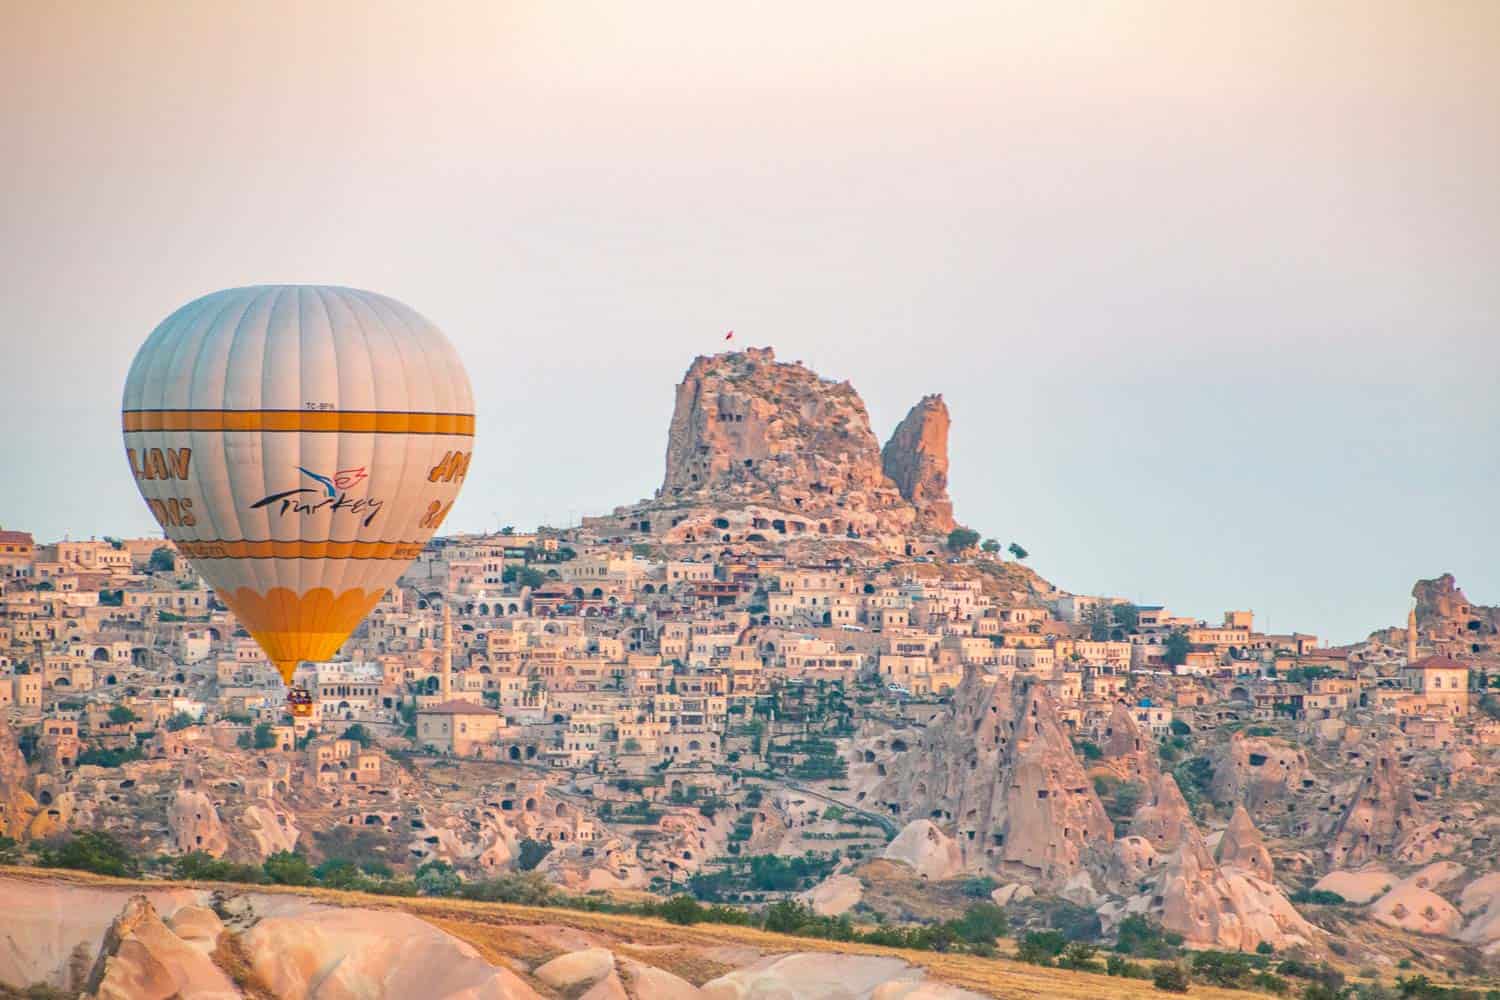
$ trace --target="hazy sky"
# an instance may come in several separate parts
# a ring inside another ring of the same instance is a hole
[[[1452,570],[1473,599],[1500,603],[1500,2],[1468,2],[805,3],[21,3],[0,5],[0,328],[3,338],[0,522],[40,536],[144,533],[155,527],[131,483],[119,435],[119,395],[132,354],[156,323],[185,301],[220,287],[266,282],[328,282],[379,290],[407,302],[445,328],[467,362],[480,411],[477,451],[450,529],[568,522],[650,494],[660,480],[673,389],[694,354],[719,349],[723,330],[857,385],[882,440],[922,393],[943,391],[953,414],[951,483],[960,519],[1031,550],[1034,567],[1069,590],[1115,593],[1214,618],[1225,608],[1253,607],[1264,625],[1348,640],[1404,618],[1413,579]]]

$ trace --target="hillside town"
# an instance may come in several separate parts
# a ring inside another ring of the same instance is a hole
[[[923,397],[881,448],[856,390],[753,348],[695,360],[677,391],[660,491],[578,525],[435,537],[333,660],[299,667],[312,712],[293,717],[274,665],[166,539],[38,540],[17,525],[0,532],[0,835],[15,858],[81,831],[107,830],[142,857],[193,854],[256,864],[284,852],[319,860],[355,855],[395,873],[441,864],[465,878],[530,869],[575,892],[654,892],[749,904],[796,897],[821,914],[882,921],[927,920],[973,884],[1023,923],[1047,900],[1072,907],[1105,940],[1129,917],[1142,915],[1195,948],[1301,950],[1387,970],[1417,950],[1436,966],[1500,948],[1500,815],[1493,807],[1500,747],[1500,610],[1471,602],[1450,575],[1415,582],[1409,619],[1377,627],[1364,642],[1334,647],[1311,634],[1265,632],[1246,608],[1206,621],[1141,596],[1071,592],[1040,578],[1021,543],[964,526],[947,491],[949,411],[940,395]],[[783,859],[789,879],[762,878],[766,857]]]

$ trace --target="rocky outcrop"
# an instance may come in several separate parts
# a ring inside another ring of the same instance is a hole
[[[927,726],[920,744],[891,763],[888,778],[870,796],[894,815],[932,820],[957,841],[967,870],[996,873],[1058,889],[1089,864],[1106,861],[1114,831],[1058,717],[1051,696],[1043,685],[1024,686],[1016,697],[1009,678],[995,678],[970,668],[946,712]]]
[[[1239,868],[1267,882],[1273,881],[1273,862],[1260,834],[1243,805],[1236,805],[1229,824],[1217,845],[1216,858],[1221,866]]]
[[[1333,865],[1359,865],[1390,857],[1401,837],[1416,821],[1414,796],[1394,753],[1387,749],[1382,749],[1358,787],[1352,800],[1336,827],[1328,850]]]
[[[863,897],[863,885],[858,877],[848,874],[837,874],[829,877],[810,890],[803,894],[803,900],[820,916],[836,916],[851,910]]]
[[[1264,737],[1252,737],[1238,731],[1213,757],[1212,795],[1216,802],[1241,803],[1253,813],[1268,803],[1282,809],[1304,787],[1303,782],[1312,780],[1305,752],[1280,740]]]
[[[533,1000],[538,994],[511,971],[486,963],[472,947],[416,917],[395,911],[348,909],[321,905],[298,897],[254,895],[248,898],[259,920],[239,938],[256,974],[277,995],[289,998],[353,996],[382,997],[479,997]]]
[[[236,1000],[242,995],[226,974],[216,966],[205,952],[179,937],[163,923],[156,909],[145,895],[134,895],[108,928],[84,989],[98,1000],[167,1000],[174,997],[192,997],[204,1000]]]
[[[0,835],[20,839],[24,837],[38,809],[38,804],[26,788],[28,769],[11,729],[4,718],[0,718]]]
[[[1465,921],[1460,910],[1436,891],[1440,886],[1463,874],[1463,867],[1450,863],[1437,863],[1426,867],[1398,882],[1370,905],[1369,915],[1378,922],[1412,932],[1434,936],[1458,937]]]
[[[1240,808],[1220,844],[1224,864],[1215,861],[1171,774],[1160,774],[1151,789],[1151,800],[1133,816],[1129,835],[1117,842],[1106,882],[1131,898],[1106,908],[1108,913],[1147,913],[1194,946],[1249,950],[1264,942],[1275,948],[1311,943],[1319,933],[1305,921],[1269,877],[1271,863],[1247,814]],[[1144,885],[1149,891],[1133,896]]]
[[[1389,871],[1379,868],[1368,868],[1358,871],[1336,870],[1328,872],[1314,884],[1313,889],[1336,893],[1348,902],[1361,905],[1369,902],[1390,890],[1399,879]]]
[[[964,866],[963,854],[958,845],[929,820],[914,820],[906,825],[883,851],[882,858],[907,864],[922,878],[937,880],[952,878],[961,872]]]
[[[668,440],[665,475],[659,497],[687,497],[695,494],[764,499],[803,509],[833,507],[836,498],[855,499],[868,506],[907,507],[882,470],[879,450],[863,401],[850,383],[826,380],[801,365],[778,363],[769,347],[696,358],[678,389]]]
[[[1419,649],[1430,650],[1439,655],[1465,657],[1496,657],[1500,652],[1500,606],[1474,605],[1457,585],[1453,574],[1444,574],[1436,578],[1417,581],[1412,590],[1417,620]]]
[[[978,1000],[978,994],[927,981],[922,970],[894,957],[819,952],[769,956],[749,966],[708,982],[702,988],[703,1000],[749,1000],[753,998],[796,997],[800,1000]]]
[[[201,851],[216,857],[222,856],[229,847],[229,838],[213,801],[202,791],[183,788],[177,791],[168,814],[168,823],[179,853]]]
[[[916,526],[918,511],[886,474],[864,403],[851,384],[824,379],[803,365],[778,362],[769,347],[696,358],[678,387],[669,430],[663,481],[654,498],[616,509],[610,516],[584,519],[585,530],[644,535],[661,544],[836,545],[855,551],[870,545],[901,553]]]
[[[101,941],[130,898],[129,893],[20,878],[0,878],[0,943],[0,983],[19,989],[36,983],[73,994],[82,991],[101,951]],[[200,905],[208,899],[205,891],[176,889],[144,894],[157,913],[173,913],[183,907]]]
[[[1130,835],[1144,839],[1160,855],[1180,848],[1188,831],[1197,832],[1190,810],[1174,778],[1169,774],[1159,774],[1150,789],[1150,799],[1136,810],[1130,824]]]
[[[917,509],[919,527],[932,532],[945,534],[955,527],[952,502],[948,493],[948,436],[951,422],[948,410],[941,395],[927,395],[915,405],[897,427],[881,452],[882,466],[885,473],[896,485],[901,495]]]
[[[1147,735],[1143,734],[1128,706],[1123,702],[1116,702],[1106,724],[1100,748],[1102,752],[1101,760],[1120,780],[1142,782],[1151,787],[1160,769],[1155,742]]]

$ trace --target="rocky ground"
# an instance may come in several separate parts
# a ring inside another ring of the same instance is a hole
[[[1152,996],[1150,983],[1038,968],[1001,959],[905,952],[868,945],[790,938],[746,928],[701,925],[685,929],[653,920],[516,906],[421,899],[397,900],[347,893],[154,884],[11,869],[0,871],[0,896],[20,904],[0,911],[0,989],[49,988],[72,995],[123,1000],[166,1000],[171,997],[318,1000],[409,997],[499,1000],[562,998],[603,1000],[744,1000],[795,997],[813,1000],[961,1000],[978,997],[1077,998]],[[1232,991],[1196,987],[1193,995],[1216,999],[1248,995]]]

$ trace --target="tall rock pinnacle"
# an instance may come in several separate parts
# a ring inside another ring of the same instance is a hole
[[[919,527],[944,534],[955,527],[952,503],[948,493],[948,435],[951,422],[948,410],[941,395],[927,395],[913,407],[895,430],[881,454],[884,473],[897,485],[900,492],[917,510]]]

